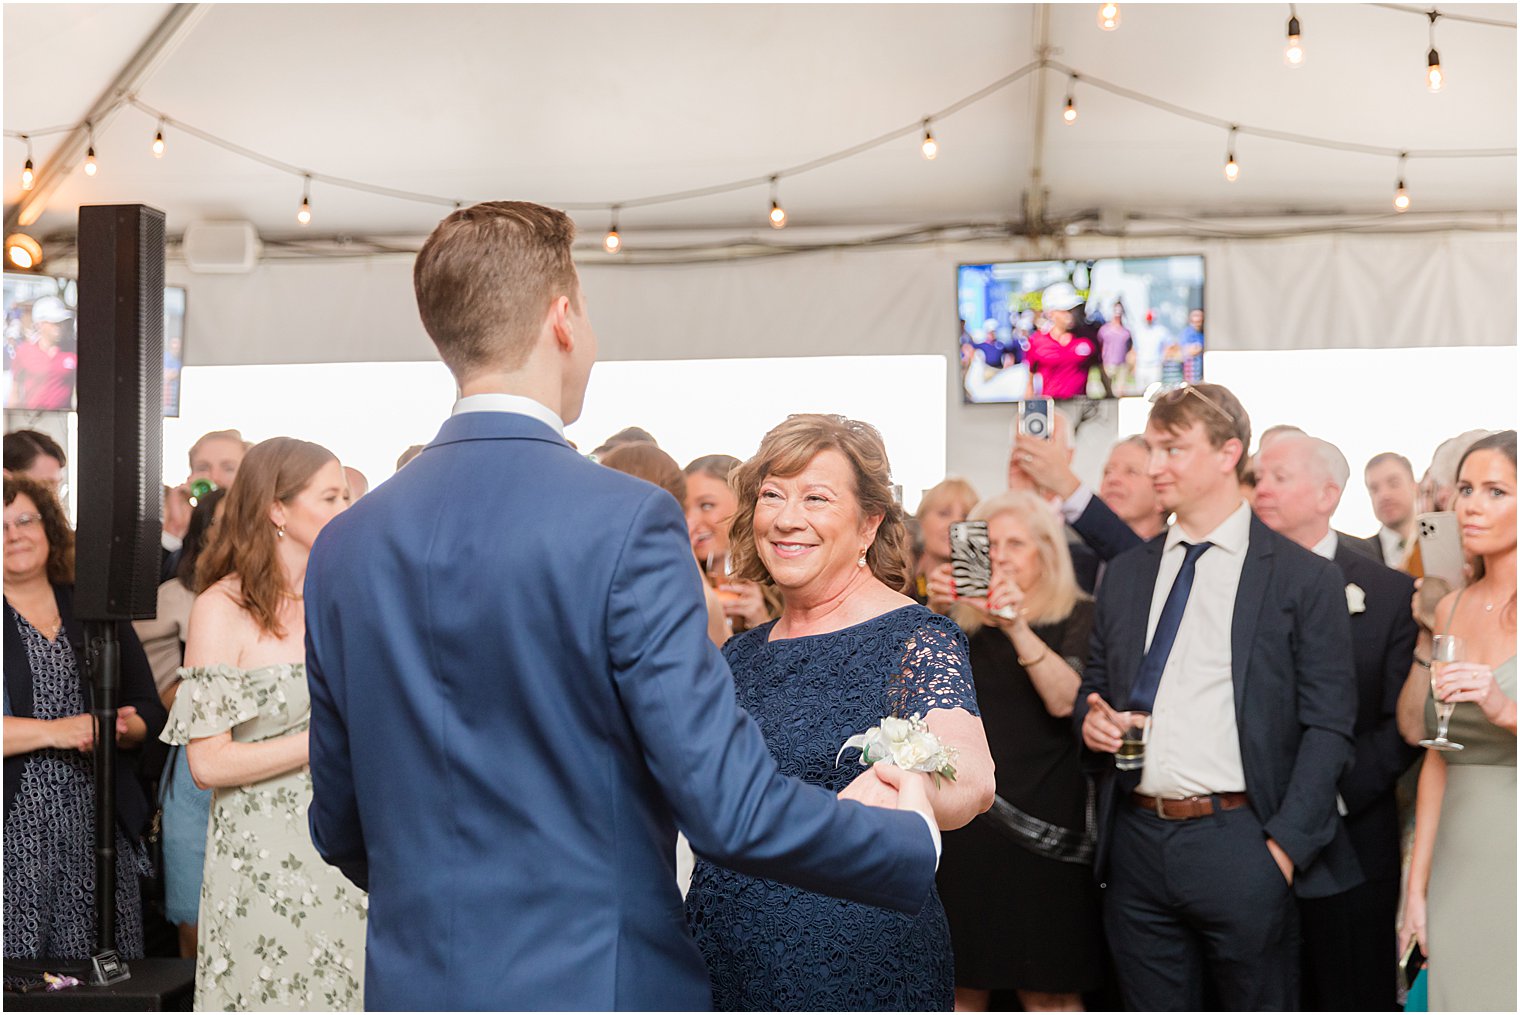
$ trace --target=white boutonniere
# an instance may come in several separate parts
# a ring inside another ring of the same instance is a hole
[[[937,786],[941,777],[955,780],[954,763],[958,749],[941,743],[920,715],[916,713],[908,719],[888,717],[864,733],[850,737],[841,748],[836,758],[837,766],[845,750],[855,748],[861,751],[860,765],[867,767],[878,761],[885,760],[905,770],[929,773],[934,778]]]
[[[1345,589],[1348,607],[1350,614],[1355,615],[1365,612],[1366,602],[1364,590],[1354,583],[1349,583]]]

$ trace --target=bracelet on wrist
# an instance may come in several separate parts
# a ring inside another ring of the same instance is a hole
[[[1049,655],[1049,650],[1046,646],[1038,655],[1031,659],[1025,659],[1019,656],[1016,656],[1019,665],[1025,668],[1035,665],[1043,661]]]
[[[1423,659],[1414,655],[1413,660],[1416,665],[1422,668],[1429,670],[1431,667],[1431,661],[1427,659]]]

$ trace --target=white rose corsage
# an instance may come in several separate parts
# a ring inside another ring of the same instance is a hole
[[[954,764],[958,749],[941,743],[920,715],[916,713],[907,719],[888,717],[882,719],[879,725],[849,738],[841,748],[836,758],[836,766],[847,749],[855,748],[861,751],[860,765],[867,768],[878,761],[885,760],[905,770],[928,773],[933,777],[937,787],[941,777],[954,780],[956,776]]]
[[[1348,583],[1345,589],[1349,613],[1355,615],[1365,612],[1366,606],[1366,600],[1364,590],[1354,583]]]

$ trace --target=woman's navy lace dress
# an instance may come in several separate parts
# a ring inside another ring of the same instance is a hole
[[[917,916],[841,900],[725,869],[698,856],[686,905],[688,922],[707,963],[717,1010],[950,1010],[953,1006],[953,963],[947,920],[935,893]],[[768,642],[773,622],[730,639],[723,651],[735,676],[739,703],[753,716],[782,772],[838,793],[861,773],[858,753],[850,751],[837,768],[834,761],[844,740],[875,725],[883,718],[959,707],[978,715],[965,637],[951,621],[914,604],[837,632]]]

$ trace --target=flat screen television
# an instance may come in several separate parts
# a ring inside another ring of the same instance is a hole
[[[1203,379],[1204,339],[1204,258],[1200,255],[1161,256],[963,264],[958,267],[959,349],[963,396],[966,403],[1013,402],[1036,396],[1063,399],[1137,396]]]
[[[78,356],[76,325],[77,281],[62,277],[16,273],[3,274],[4,351],[3,401],[6,409],[37,411],[68,411],[74,409]],[[181,370],[185,330],[186,290],[181,287],[165,287],[164,373],[163,414],[170,418],[179,416]]]

